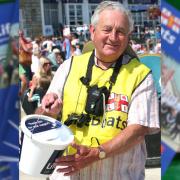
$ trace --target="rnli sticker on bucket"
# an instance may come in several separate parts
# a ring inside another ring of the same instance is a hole
[[[64,150],[55,150],[52,154],[51,156],[44,167],[41,172],[41,174],[52,174],[55,168],[53,165],[54,162],[56,158],[57,158],[63,154]]]
[[[34,134],[42,132],[49,130],[56,129],[56,128],[60,128],[62,124],[60,122],[56,121],[54,123],[44,119],[38,118],[36,118],[32,119],[34,118],[27,120],[25,123],[26,126],[31,133]]]

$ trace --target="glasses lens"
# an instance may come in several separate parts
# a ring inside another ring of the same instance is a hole
[[[45,65],[51,65],[51,63],[49,62],[45,63],[43,64]]]

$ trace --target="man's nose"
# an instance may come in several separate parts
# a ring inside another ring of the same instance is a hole
[[[117,40],[117,32],[116,31],[112,31],[109,36],[109,38],[112,42],[113,41]]]

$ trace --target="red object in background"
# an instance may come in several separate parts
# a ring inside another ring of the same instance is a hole
[[[0,75],[2,75],[4,71],[2,65],[0,63]]]
[[[152,19],[156,19],[161,16],[161,12],[159,7],[149,7],[148,11],[149,15],[149,18]]]
[[[32,43],[25,38],[23,34],[23,32],[19,32],[19,63],[23,65],[29,65],[27,66],[31,65],[32,61],[31,56],[32,58]]]

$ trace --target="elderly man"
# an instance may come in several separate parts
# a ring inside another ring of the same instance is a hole
[[[129,11],[118,2],[104,1],[98,5],[92,17],[90,26],[91,38],[95,47],[95,50],[73,58],[66,61],[60,66],[56,73],[48,91],[42,102],[42,108],[48,113],[55,114],[62,113],[62,122],[66,124],[71,129],[75,136],[75,140],[67,150],[67,154],[56,159],[55,163],[56,167],[56,171],[51,177],[51,179],[61,179],[66,178],[76,180],[144,180],[144,174],[146,155],[146,149],[144,139],[145,134],[157,132],[159,130],[158,107],[157,96],[150,69],[138,61],[136,57],[126,54],[130,34],[133,29],[133,21]]]

